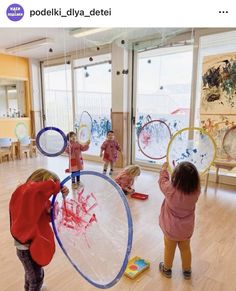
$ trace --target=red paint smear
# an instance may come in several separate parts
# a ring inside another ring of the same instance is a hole
[[[98,205],[96,199],[93,193],[88,194],[88,195],[83,197],[84,189],[81,190],[77,190],[77,197],[74,199],[64,200],[60,208],[58,203],[55,204],[55,217],[58,221],[57,229],[59,233],[61,228],[66,228],[73,231],[73,235],[84,235],[87,243],[88,247],[90,247],[86,237],[86,229],[90,226],[97,221],[96,215],[91,211]]]
[[[142,147],[145,148],[149,145],[151,137],[150,133],[149,133],[142,131],[141,136],[141,141],[144,146]]]
[[[130,267],[129,265],[129,269],[134,271],[138,269],[139,268],[135,265],[131,265]]]

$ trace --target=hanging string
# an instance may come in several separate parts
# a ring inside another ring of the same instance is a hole
[[[69,101],[68,93],[68,87],[67,70],[67,58],[66,41],[65,28],[63,28],[63,43],[64,59],[64,65],[65,79],[65,83],[67,100]],[[70,141],[68,141],[69,157],[69,168],[71,171],[71,146]],[[68,119],[70,115],[69,109],[69,105],[68,107]],[[67,103],[70,104],[69,102]]]
[[[49,51],[48,46],[49,45],[45,46],[46,52],[46,66],[42,66],[44,67],[44,77],[45,75],[45,70],[47,70],[47,81],[48,85],[46,88],[46,81],[44,88],[45,92],[44,97],[45,95],[44,110],[45,110],[44,115],[45,115],[44,126],[48,126],[49,124],[47,124],[48,115],[47,112],[47,104],[46,106],[47,101],[46,100],[48,96],[48,102],[50,102],[51,98],[51,92],[50,87],[51,89],[50,82],[50,73],[48,69],[49,67]],[[55,124],[52,120],[52,117],[51,120],[52,124],[50,124],[50,126],[55,126]],[[47,31],[46,29],[45,34],[46,40],[47,38]],[[54,118],[53,119],[54,121]]]
[[[74,115],[73,116],[73,129],[74,127],[77,135],[78,128],[77,127],[77,121],[78,123],[77,116],[78,103],[77,96],[77,82],[76,78],[73,77],[76,76],[77,76],[77,72],[78,71],[74,70],[74,66],[73,68],[73,74],[72,78],[75,80],[76,84],[74,84],[74,98],[75,98],[74,102],[75,106],[75,110],[73,110]],[[75,39],[76,47],[75,55],[76,61],[77,64],[79,57],[78,46],[77,39]]]
[[[67,58],[66,41],[65,28],[63,28],[63,43],[64,59],[64,66],[65,78],[65,82],[66,92],[67,100],[68,102],[66,103],[70,104],[69,96],[67,95],[69,95],[68,88],[68,82],[67,65]],[[70,122],[69,118],[70,114],[69,109],[69,105],[68,108],[68,122]]]

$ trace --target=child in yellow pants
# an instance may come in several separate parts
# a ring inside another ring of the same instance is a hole
[[[190,239],[193,233],[194,228],[195,208],[196,203],[200,194],[200,180],[198,172],[195,166],[188,162],[181,162],[174,170],[170,179],[169,174],[167,170],[168,164],[164,163],[160,172],[159,185],[161,190],[165,196],[161,209],[159,220],[160,226],[164,234],[164,242],[165,246],[164,257],[164,262],[159,263],[159,268],[162,274],[167,278],[171,278],[172,274],[172,266],[177,244],[181,254],[183,275],[185,279],[191,279],[191,258]]]

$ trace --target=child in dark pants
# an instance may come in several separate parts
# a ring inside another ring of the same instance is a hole
[[[50,202],[49,198],[53,195],[56,195],[60,190],[64,195],[68,195],[68,191],[67,187],[60,188],[60,181],[57,175],[45,169],[39,169],[32,173],[25,183],[19,186],[12,195],[9,206],[10,216],[10,231],[15,240],[15,244],[17,251],[17,255],[23,265],[25,272],[25,282],[24,289],[27,291],[39,291],[43,285],[44,273],[43,267],[50,263],[55,251],[54,235],[49,223],[50,223]]]
[[[44,276],[44,272],[43,268],[33,261],[31,256],[29,250],[22,250],[17,248],[17,255],[23,266],[25,271],[25,284],[24,286],[25,290],[30,291],[40,291],[42,287],[43,283]]]

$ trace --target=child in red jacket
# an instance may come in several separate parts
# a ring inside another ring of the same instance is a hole
[[[25,290],[36,291],[40,290],[42,286],[44,277],[44,272],[42,266],[49,264],[54,254],[55,250],[54,234],[50,226],[50,202],[49,198],[53,195],[55,195],[60,191],[65,195],[67,195],[69,191],[65,185],[61,190],[60,181],[57,175],[45,169],[39,169],[32,173],[25,183],[19,186],[12,195],[9,206],[10,216],[10,231],[15,240],[15,244],[17,251],[17,255],[21,262],[25,270]]]

